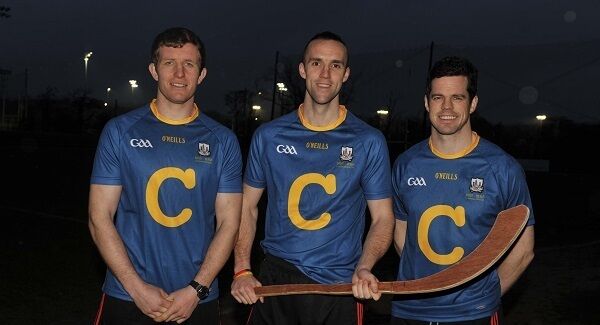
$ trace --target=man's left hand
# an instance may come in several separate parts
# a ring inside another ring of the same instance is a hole
[[[352,288],[353,294],[356,298],[361,299],[372,299],[376,301],[380,299],[381,294],[378,290],[378,279],[372,274],[370,270],[364,268],[360,269],[357,269],[353,275],[352,280]]]
[[[195,290],[189,286],[178,290],[170,294],[167,299],[174,301],[167,310],[160,316],[154,319],[157,322],[176,322],[180,324],[189,318],[199,302],[199,299]]]

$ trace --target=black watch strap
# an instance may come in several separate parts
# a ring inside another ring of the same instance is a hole
[[[198,283],[197,281],[193,280],[188,284],[197,292],[197,295],[200,300],[201,300],[205,299],[209,294],[210,290],[209,288],[205,286]]]

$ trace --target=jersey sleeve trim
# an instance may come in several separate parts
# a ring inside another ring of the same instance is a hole
[[[101,185],[122,185],[120,178],[106,177],[92,176],[90,180],[90,184]]]
[[[217,191],[217,193],[242,193],[242,190],[237,186],[220,186]]]
[[[264,189],[266,186],[266,182],[264,182],[254,181],[247,178],[244,179],[244,184],[245,184],[252,187],[260,189]]]

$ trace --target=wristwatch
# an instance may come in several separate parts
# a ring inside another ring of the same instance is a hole
[[[201,300],[205,299],[209,294],[210,290],[209,288],[205,286],[200,284],[194,280],[193,280],[188,284],[195,290],[196,290],[198,298]]]

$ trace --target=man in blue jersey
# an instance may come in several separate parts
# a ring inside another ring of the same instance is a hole
[[[307,44],[299,68],[299,73],[306,82],[305,100],[297,110],[260,127],[253,136],[244,179],[244,196],[239,237],[234,251],[235,271],[232,294],[239,303],[252,304],[258,300],[253,287],[264,285],[299,283],[331,283],[352,282],[355,297],[364,299],[380,297],[375,276],[370,272],[373,265],[386,251],[392,240],[393,219],[389,162],[386,142],[381,133],[360,120],[339,103],[339,93],[350,72],[347,49],[340,37],[330,32],[316,34]],[[253,306],[249,324],[359,324],[363,308],[351,297],[302,295],[297,296],[270,297]],[[255,234],[258,215],[257,205],[265,189],[269,195],[265,224],[265,238],[260,243],[266,256],[256,278],[250,270],[250,254]],[[362,242],[365,226],[365,210],[368,205],[371,216],[371,224],[363,247]]]
[[[524,173],[517,161],[491,142],[479,137],[471,128],[470,117],[477,107],[477,70],[467,59],[455,57],[446,57],[435,64],[430,72],[424,102],[432,126],[430,138],[417,144],[399,156],[393,167],[394,212],[397,217],[394,238],[395,246],[401,257],[397,280],[410,280],[424,277],[438,272],[460,260],[476,248],[489,232],[498,213],[502,210],[524,203],[532,212],[532,205]],[[397,297],[392,306],[392,324],[502,324],[501,297],[515,282],[533,259],[534,235],[534,216],[531,212],[526,228],[506,257],[492,270],[460,287],[442,292],[420,296]]]
[[[194,102],[195,89],[206,76],[206,54],[204,45],[192,31],[184,28],[170,28],[159,34],[153,42],[149,71],[158,84],[157,98],[149,104],[108,121],[100,137],[91,178],[89,209],[89,226],[92,237],[108,267],[103,290],[104,294],[96,323],[111,324],[151,324],[164,321],[191,324],[218,324],[218,286],[216,276],[227,260],[234,245],[239,225],[242,194],[241,154],[237,140],[233,133],[201,112]]]

